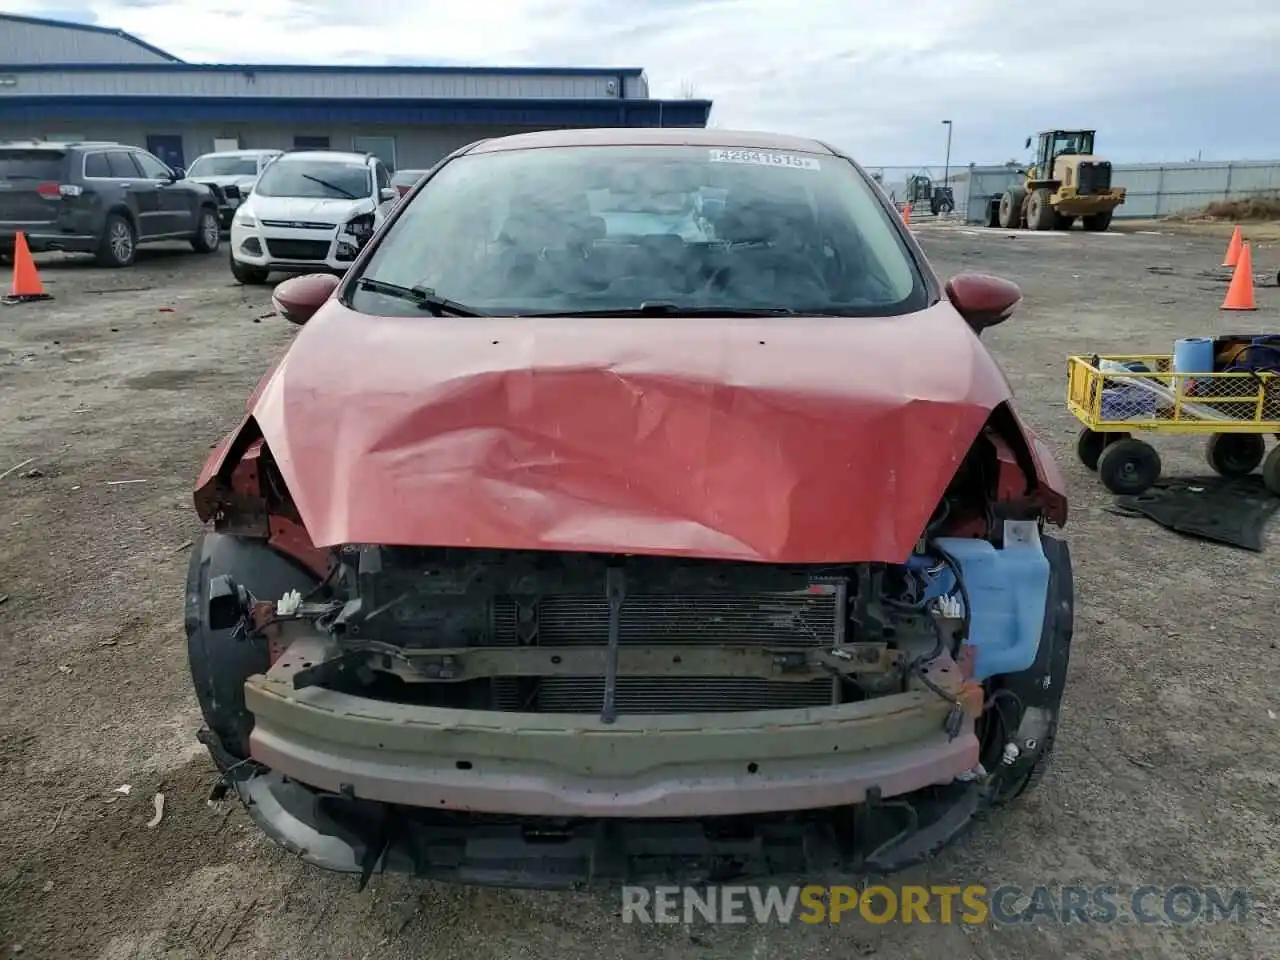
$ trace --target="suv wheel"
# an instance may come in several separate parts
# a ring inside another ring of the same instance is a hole
[[[117,268],[130,266],[136,258],[137,246],[136,232],[128,219],[118,213],[108,215],[96,255],[97,262],[102,265]]]
[[[262,285],[266,283],[269,277],[269,270],[251,265],[242,263],[235,259],[233,252],[230,257],[230,269],[235,280],[242,284],[251,285]]]
[[[220,244],[221,236],[219,219],[217,214],[214,210],[207,208],[202,208],[197,231],[191,242],[193,248],[197,253],[207,254],[216,252]]]

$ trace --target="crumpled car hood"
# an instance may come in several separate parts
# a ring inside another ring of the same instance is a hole
[[[707,319],[384,318],[353,314],[333,299],[302,329],[283,360],[261,386],[251,409],[315,546],[366,543],[658,554],[801,563],[905,560],[991,410],[1011,395],[1003,374],[948,302],[903,318]]]

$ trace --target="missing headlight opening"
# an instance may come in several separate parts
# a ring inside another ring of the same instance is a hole
[[[345,231],[356,239],[358,248],[362,248],[374,232],[375,220],[373,213],[365,213],[352,218],[345,224]]]
[[[373,213],[367,213],[358,215],[347,221],[340,231],[335,255],[338,260],[344,262],[354,261],[356,257],[365,247],[375,231],[375,218]]]

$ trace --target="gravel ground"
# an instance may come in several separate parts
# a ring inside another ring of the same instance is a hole
[[[189,489],[211,443],[229,427],[271,357],[288,343],[293,329],[269,314],[269,292],[233,284],[223,254],[203,258],[182,248],[145,250],[134,269],[110,272],[76,259],[41,258],[42,276],[55,301],[0,310],[0,470],[31,460],[0,480],[0,722],[0,957],[142,958],[227,956],[273,958],[618,958],[1015,957],[1275,957],[1278,755],[1278,657],[1273,618],[1257,600],[1274,581],[1276,533],[1262,556],[1184,540],[1142,520],[1120,519],[1103,511],[1109,499],[1071,454],[1076,425],[1063,408],[1064,356],[1071,352],[1161,352],[1179,335],[1266,327],[1280,310],[1280,291],[1261,286],[1257,315],[1220,314],[1222,240],[1175,233],[1019,234],[922,224],[917,229],[941,274],[975,268],[1021,282],[1027,301],[1013,320],[988,334],[1034,427],[1057,449],[1073,492],[1072,541],[1079,595],[1077,633],[1056,764],[1036,794],[977,827],[964,841],[902,882],[1116,885],[1198,884],[1250,888],[1254,917],[1247,923],[980,926],[887,924],[649,927],[622,924],[614,896],[472,890],[380,876],[360,895],[353,880],[310,869],[260,837],[237,806],[205,804],[214,769],[194,739],[199,717],[188,681],[181,612],[187,546],[197,532]],[[1199,444],[1174,438],[1159,440],[1169,473],[1200,471]],[[1278,251],[1264,245],[1255,252],[1255,270],[1274,276]],[[163,821],[148,829],[157,791],[166,797]]]

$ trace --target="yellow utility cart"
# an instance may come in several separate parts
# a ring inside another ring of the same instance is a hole
[[[1268,372],[1174,373],[1173,356],[1069,356],[1067,406],[1084,426],[1077,443],[1077,456],[1086,467],[1097,472],[1106,489],[1120,495],[1138,495],[1159,480],[1162,467],[1158,451],[1150,444],[1131,435],[1136,430],[1207,436],[1206,458],[1212,470],[1225,477],[1241,477],[1261,466],[1265,487],[1280,497],[1280,445],[1267,452],[1265,439],[1268,434],[1280,438],[1280,375]]]

